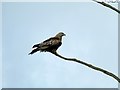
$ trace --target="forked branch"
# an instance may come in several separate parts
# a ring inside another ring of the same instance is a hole
[[[101,72],[105,74],[110,76],[116,80],[120,83],[120,78],[118,77],[114,74],[106,70],[100,68],[92,65],[80,60],[73,58],[67,58],[61,55],[56,52],[54,53],[53,54],[65,60],[72,61],[82,64],[88,67]]]
[[[120,10],[119,10],[112,6],[102,1],[101,3],[101,1],[93,0],[94,1],[100,4],[113,10],[119,13],[120,15]]]

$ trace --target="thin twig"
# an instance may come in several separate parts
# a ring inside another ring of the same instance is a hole
[[[112,6],[102,1],[102,2],[96,0],[92,0],[100,4],[113,10],[119,13],[120,15],[120,10],[119,10]]]
[[[88,67],[98,71],[103,72],[103,73],[112,77],[120,83],[120,78],[116,76],[116,75],[110,72],[100,68],[87,63],[77,59],[73,58],[67,58],[62,56],[56,52],[54,53],[53,54],[65,60],[72,61],[82,64]]]

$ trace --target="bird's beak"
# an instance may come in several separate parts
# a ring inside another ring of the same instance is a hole
[[[66,36],[66,34],[63,34],[63,36]]]

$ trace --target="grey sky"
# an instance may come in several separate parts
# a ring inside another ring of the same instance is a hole
[[[49,53],[37,53],[33,55],[29,56],[28,54],[31,50],[32,45],[41,42],[46,39],[52,36],[61,31],[67,34],[63,39],[63,45],[59,48],[58,52],[67,57],[73,57],[84,60],[84,61],[103,68],[112,72],[117,75],[118,49],[118,21],[117,23],[118,18],[118,14],[111,10],[95,3],[89,3],[81,2],[79,3],[3,3],[3,87],[8,88],[14,87],[19,88],[26,88],[55,87],[60,87],[64,88],[68,87],[91,88],[110,88],[117,87],[117,82],[113,79],[99,72],[90,69],[80,64],[65,61]],[[117,8],[117,4],[113,4],[116,6]]]

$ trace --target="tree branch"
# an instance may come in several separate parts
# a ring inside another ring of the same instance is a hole
[[[92,0],[100,4],[113,10],[119,13],[120,15],[120,10],[119,10],[112,6],[102,1],[102,2],[96,0]]]
[[[110,76],[116,80],[120,83],[120,78],[118,77],[114,74],[110,72],[100,68],[87,63],[74,58],[68,58],[64,57],[56,52],[53,52],[55,53],[51,53],[65,60],[72,61],[82,64],[88,67],[101,72],[105,74]]]

